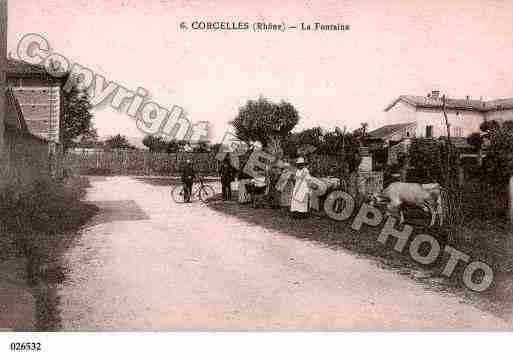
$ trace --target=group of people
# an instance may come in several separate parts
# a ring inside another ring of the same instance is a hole
[[[311,176],[307,166],[308,164],[304,157],[299,157],[296,162],[295,172],[290,176],[282,176],[283,171],[294,171],[293,167],[282,163],[276,163],[266,166],[264,178],[266,189],[266,194],[268,203],[271,208],[289,207],[293,216],[297,218],[303,218],[308,216],[310,205],[310,194],[309,179]],[[253,179],[253,177],[243,171],[244,166],[240,165],[240,169],[235,169],[232,165],[228,156],[222,161],[219,170],[221,181],[223,200],[228,201],[232,200],[231,184],[236,178],[238,181],[238,202],[243,203],[247,203],[251,201],[251,195],[248,191],[248,186]],[[287,182],[280,183],[280,178],[289,178]]]

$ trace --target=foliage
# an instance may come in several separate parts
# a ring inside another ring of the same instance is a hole
[[[359,138],[351,133],[347,133],[339,128],[329,132],[319,127],[313,127],[296,133],[292,133],[285,138],[282,145],[285,156],[289,158],[293,158],[306,155],[303,150],[307,147],[312,146],[315,148],[314,154],[319,155],[326,155],[339,156],[345,159],[347,166],[347,170],[351,172],[355,170],[360,165],[359,146]]]
[[[265,148],[273,137],[281,141],[289,134],[299,121],[299,116],[297,111],[292,104],[283,101],[278,104],[272,102],[264,97],[260,97],[257,101],[249,100],[246,105],[240,108],[237,116],[231,123],[235,129],[235,135],[241,140],[247,142],[259,141]]]
[[[193,152],[201,153],[205,153],[210,151],[210,146],[208,141],[201,141],[197,143],[197,145],[193,148]]]
[[[484,162],[484,176],[491,184],[498,185],[503,185],[508,183],[509,179],[513,174],[513,128],[508,125],[507,126],[499,127],[489,134],[489,145],[487,148],[487,156]]]
[[[493,133],[500,128],[500,124],[496,121],[494,120],[490,120],[492,121],[484,121],[480,126],[480,130],[486,134],[484,135],[489,135]]]
[[[413,177],[414,181],[423,182],[440,182],[441,178],[441,168],[442,164],[441,157],[441,149],[439,143],[436,141],[425,139],[415,139],[410,146],[408,156],[409,154],[409,161],[411,168],[408,174]]]
[[[67,91],[62,91],[63,101],[63,119],[62,130],[63,144],[65,150],[73,146],[73,141],[80,136],[85,136],[91,138],[97,139],[97,134],[92,121],[93,116],[91,112],[92,107],[88,93],[77,89],[76,84]]]
[[[142,142],[144,146],[148,148],[150,152],[166,152],[166,151],[168,147],[168,142],[165,141],[162,137],[158,136],[157,136],[148,135],[144,137]]]
[[[105,139],[105,144],[108,149],[134,149],[135,147],[131,145],[128,141],[126,137],[120,134],[117,134],[117,135],[109,137],[106,141]]]
[[[154,136],[148,135],[143,138],[143,145],[147,147],[150,152],[167,153],[171,153],[182,152],[189,143],[184,140],[172,140],[168,141],[164,138],[159,136]],[[210,146],[208,140],[199,142],[192,148],[193,152],[197,152],[204,153],[210,151]]]

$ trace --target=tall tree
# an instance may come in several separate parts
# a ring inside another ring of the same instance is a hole
[[[66,91],[62,91],[63,101],[63,117],[62,132],[64,151],[71,147],[72,147],[74,140],[81,136],[92,138],[97,136],[92,120],[93,116],[91,112],[92,106],[87,92],[78,90],[76,84]]]
[[[246,105],[240,108],[237,117],[231,123],[235,129],[235,134],[239,139],[248,143],[255,141],[260,142],[264,148],[272,141],[279,144],[292,130],[299,121],[299,116],[297,111],[292,104],[283,101],[278,104],[272,102],[264,97],[260,97],[257,101],[249,100]]]

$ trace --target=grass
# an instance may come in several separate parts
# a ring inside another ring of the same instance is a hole
[[[426,266],[413,261],[408,253],[409,243],[401,254],[393,249],[395,242],[392,238],[384,245],[376,241],[384,223],[374,228],[365,225],[358,232],[350,228],[357,210],[349,220],[339,222],[322,215],[315,215],[303,220],[293,219],[286,208],[276,210],[265,208],[254,209],[248,205],[243,205],[233,202],[223,202],[219,196],[208,204],[211,208],[253,224],[296,237],[302,240],[312,241],[335,250],[345,250],[372,260],[378,266],[395,271],[416,281],[430,290],[449,292],[461,296],[463,300],[478,306],[497,315],[509,318],[513,317],[513,281],[511,274],[513,270],[513,242],[507,227],[492,223],[486,224],[474,220],[472,226],[461,228],[457,239],[450,243],[446,243],[443,231],[426,228],[423,224],[427,223],[429,218],[410,218],[410,223],[414,224],[414,232],[410,240],[420,233],[430,234],[439,240],[442,247],[447,244],[469,255],[474,260],[484,261],[494,269],[495,281],[486,292],[477,293],[465,288],[461,279],[464,266],[459,265],[451,277],[447,278],[441,275],[449,256],[441,255],[432,265]]]

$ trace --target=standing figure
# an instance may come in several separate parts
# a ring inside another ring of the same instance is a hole
[[[182,169],[182,181],[184,188],[184,200],[186,203],[190,203],[191,199],[192,187],[195,176],[195,173],[191,159],[187,159],[185,164]]]
[[[238,175],[238,202],[242,204],[251,202],[251,196],[249,192],[248,191],[247,186],[251,181],[253,177],[244,171],[244,169],[246,165],[248,160],[246,158],[246,161],[240,164]]]
[[[281,193],[277,187],[281,174],[282,173],[278,163],[273,163],[268,170],[266,178],[267,179],[268,201],[271,208],[275,209],[280,207]]]
[[[311,176],[307,167],[307,163],[303,157],[299,157],[296,162],[297,169],[295,175],[295,183],[292,195],[290,211],[292,212],[293,217],[298,218],[304,218],[308,217],[310,197],[310,192],[309,183]]]
[[[233,169],[230,163],[230,159],[226,156],[220,167],[219,171],[221,178],[222,189],[223,201],[231,201],[231,183],[233,180]]]

